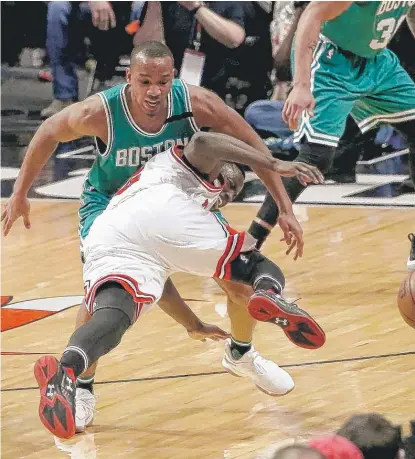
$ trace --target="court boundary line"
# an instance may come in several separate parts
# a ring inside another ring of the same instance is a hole
[[[353,357],[342,359],[335,359],[289,364],[279,366],[282,368],[293,368],[319,365],[353,362],[382,359],[380,358],[401,357],[415,355],[415,351],[408,351],[406,352],[392,353],[357,357]],[[159,381],[173,379],[177,379],[204,376],[210,376],[228,374],[228,372],[224,370],[220,371],[194,373],[160,376],[114,380],[103,381],[95,382],[95,385],[117,384],[124,383],[140,382]],[[39,388],[35,386],[29,387],[21,387],[1,389],[1,392],[14,392],[18,391],[35,390]]]

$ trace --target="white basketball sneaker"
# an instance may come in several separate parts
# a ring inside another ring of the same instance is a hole
[[[86,427],[92,425],[94,416],[96,403],[96,399],[94,395],[89,391],[85,389],[81,388],[77,388],[75,398],[75,415],[76,433],[80,433],[85,431]]]
[[[293,379],[289,374],[272,361],[264,358],[253,347],[238,360],[233,359],[231,351],[231,339],[225,340],[225,351],[222,363],[223,367],[230,373],[236,376],[251,378],[256,386],[261,390],[271,396],[281,396],[287,394],[293,390],[295,386]]]

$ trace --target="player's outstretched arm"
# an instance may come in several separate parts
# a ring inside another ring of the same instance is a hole
[[[211,339],[217,341],[229,337],[230,335],[215,325],[206,324],[199,319],[188,306],[181,297],[179,293],[170,279],[168,279],[165,285],[162,296],[158,303],[159,307],[167,314],[186,329],[190,337],[196,340],[202,340]]]
[[[347,9],[354,2],[348,1],[313,1],[307,7],[301,16],[296,33],[294,59],[294,70],[293,89],[287,99],[283,109],[283,118],[288,124],[291,130],[295,130],[298,126],[298,122],[302,112],[306,110],[311,117],[315,114],[313,113],[315,102],[311,92],[311,66],[315,49],[317,44],[322,23],[334,19]]]
[[[218,169],[218,165],[223,161],[233,162],[254,168],[261,168],[276,172],[281,175],[292,176],[296,175],[293,169],[293,164],[289,163],[273,158],[269,152],[264,152],[256,149],[243,142],[228,135],[210,132],[199,132],[194,135],[189,144],[185,147],[184,153],[189,162],[202,173],[209,174]],[[308,166],[297,163],[298,170],[302,171],[304,183],[311,180],[318,184],[322,177],[317,168],[310,169]],[[289,167],[285,170],[286,164]]]
[[[16,219],[22,216],[26,228],[30,228],[29,214],[30,210],[30,204],[27,198],[27,194],[36,178],[56,149],[59,142],[67,142],[88,135],[92,136],[99,135],[102,131],[106,132],[106,121],[104,109],[98,96],[93,96],[88,99],[70,106],[43,122],[36,132],[29,145],[21,168],[15,183],[13,193],[2,213],[3,233],[6,237]]]
[[[233,162],[252,167],[261,167],[273,171],[277,170],[278,160],[273,158],[270,154],[266,154],[251,147],[243,142],[228,135],[210,132],[201,132],[195,134],[188,145],[184,148],[184,154],[190,163],[201,172],[205,174],[210,174],[218,168],[219,164],[223,161]]]

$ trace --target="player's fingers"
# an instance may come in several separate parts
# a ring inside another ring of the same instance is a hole
[[[297,239],[297,250],[295,259],[299,258],[297,257],[302,257],[304,249],[304,241],[302,235],[298,238]]]
[[[99,23],[99,15],[97,11],[93,10],[92,13],[92,22],[95,27],[98,27]]]
[[[291,243],[290,247],[286,250],[286,255],[289,255],[293,249],[296,245],[296,240],[295,240]]]
[[[109,30],[109,16],[107,11],[105,11],[102,16],[102,30],[106,31]]]
[[[230,333],[225,332],[221,330],[220,332],[216,334],[216,337],[221,340],[223,340],[231,337]]]
[[[296,175],[298,180],[302,186],[306,187],[308,185],[309,181],[307,180],[307,176],[304,176],[304,174],[300,173]]]
[[[308,114],[310,118],[314,117],[315,100],[314,98],[313,98],[309,105],[307,109]]]
[[[5,219],[7,215],[7,208],[5,208],[2,213],[1,216],[1,221],[2,223],[4,219]]]
[[[97,26],[99,29],[104,31],[108,29],[108,15],[106,11],[100,10],[98,12]]]
[[[115,28],[116,26],[116,18],[113,10],[111,8],[109,11],[110,24],[111,28]]]
[[[290,231],[285,231],[284,234],[284,239],[287,245],[291,245],[292,241],[292,235]]]
[[[3,235],[6,236],[7,236],[11,228],[12,224],[11,220],[8,217],[5,221],[3,229]]]
[[[290,121],[290,127],[292,130],[296,130],[298,126],[298,122],[300,117],[303,110],[299,105],[295,105],[294,109],[291,114]]]
[[[23,216],[24,226],[27,228],[25,229],[30,229],[31,227],[30,219],[28,214],[26,214]]]
[[[301,171],[302,173],[305,177],[306,181],[310,183],[311,182],[317,184],[321,183],[320,175],[317,173],[318,169],[311,166],[302,166]]]
[[[290,101],[286,101],[283,108],[282,115],[283,121],[288,124],[291,112],[291,104],[288,102]]]

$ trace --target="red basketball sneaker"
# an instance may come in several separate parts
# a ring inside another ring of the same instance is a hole
[[[314,319],[307,313],[301,309],[294,303],[289,303],[281,296],[273,292],[262,290],[258,290],[252,295],[248,304],[248,310],[251,316],[257,320],[263,322],[269,322],[280,326],[290,341],[300,347],[308,349],[316,349],[322,347],[326,339],[324,332]]]
[[[40,398],[39,412],[40,420],[49,431],[57,437],[66,439],[75,435],[75,395],[76,389],[75,378],[52,356],[42,356],[36,363],[34,369],[34,373],[40,389]]]

